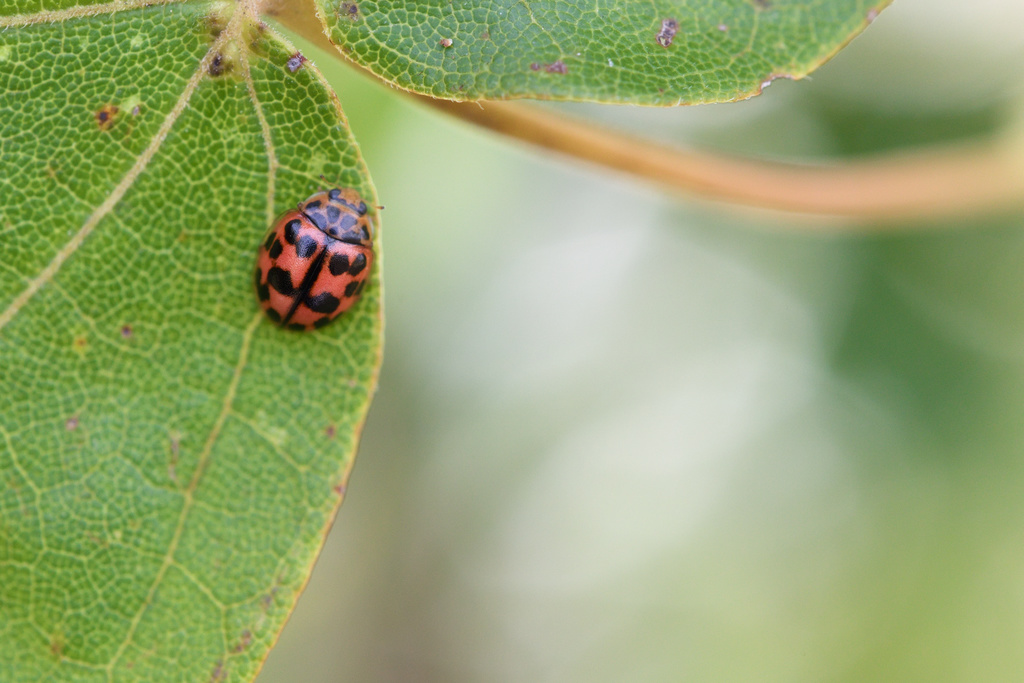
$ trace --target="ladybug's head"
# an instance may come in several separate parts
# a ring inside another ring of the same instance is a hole
[[[352,189],[333,188],[327,192],[319,192],[300,204],[298,208],[318,228],[329,236],[344,242],[372,247],[373,228],[370,219],[367,215],[367,206],[358,193]]]

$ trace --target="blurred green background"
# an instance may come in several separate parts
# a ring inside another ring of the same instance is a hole
[[[419,107],[308,46],[302,47],[337,89],[385,204],[386,359],[349,492],[314,574],[258,683],[525,681],[1022,681],[1024,674],[1024,234],[1019,214],[860,234],[839,226],[669,196],[635,181],[546,155]],[[759,98],[736,104],[666,110],[566,105],[558,108],[670,141],[760,154],[812,158],[886,150],[990,133],[1016,124],[1020,109],[1024,6],[1003,0],[964,3],[909,0],[885,10],[870,29],[808,81],[777,81]]]

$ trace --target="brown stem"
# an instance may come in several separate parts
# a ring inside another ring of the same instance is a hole
[[[690,151],[613,131],[519,103],[504,102],[458,103],[409,93],[420,102],[474,124],[535,145],[657,183],[669,189],[713,200],[794,213],[823,215],[886,223],[957,217],[1024,206],[1024,144],[1013,138],[840,163],[808,164],[764,161],[707,152]],[[266,0],[265,12],[334,55],[341,53],[329,43],[314,15],[312,0]]]
[[[958,216],[1024,205],[1024,150],[1016,140],[1002,140],[833,164],[806,164],[765,161],[720,154],[686,150],[620,133],[520,104],[504,102],[461,103],[418,97],[424,103],[470,122],[554,151],[655,182],[666,188],[714,200],[788,212],[825,215],[873,221],[902,221]]]

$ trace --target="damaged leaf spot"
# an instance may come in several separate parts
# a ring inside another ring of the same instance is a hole
[[[448,48],[452,46],[453,42],[451,38],[442,38],[439,43],[442,48]]]
[[[672,44],[674,38],[678,31],[679,26],[677,21],[673,18],[667,18],[662,21],[660,29],[655,38],[657,43],[666,48]]]
[[[300,52],[296,52],[287,60],[287,67],[291,73],[295,73],[307,60]]]
[[[545,65],[544,69],[547,73],[562,74],[562,75],[567,74],[568,70],[566,65],[562,60],[558,60],[550,64]]]
[[[72,416],[65,421],[65,427],[67,431],[73,431],[77,428],[79,424],[79,420],[76,416]]]
[[[758,92],[759,94],[775,80],[780,78],[792,80],[792,76],[788,74],[769,74],[760,84]]]
[[[252,632],[247,629],[242,631],[240,638],[236,645],[232,648],[232,652],[236,654],[246,650],[252,642],[253,639]]]
[[[340,4],[338,12],[340,18],[347,17],[354,21],[358,18],[359,10],[357,2],[344,1]]]
[[[217,53],[211,62],[208,70],[210,75],[214,77],[218,77],[224,74],[229,68],[229,64],[223,54]]]
[[[96,112],[95,116],[99,129],[103,131],[107,131],[112,127],[119,109],[116,105],[108,104],[103,106],[100,110]]]

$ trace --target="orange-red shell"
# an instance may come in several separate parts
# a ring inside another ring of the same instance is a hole
[[[275,323],[292,329],[307,330],[323,326],[351,307],[358,299],[370,274],[373,262],[372,227],[365,204],[355,190],[337,188],[315,194],[278,218],[272,225],[258,253],[255,281],[260,306]]]

